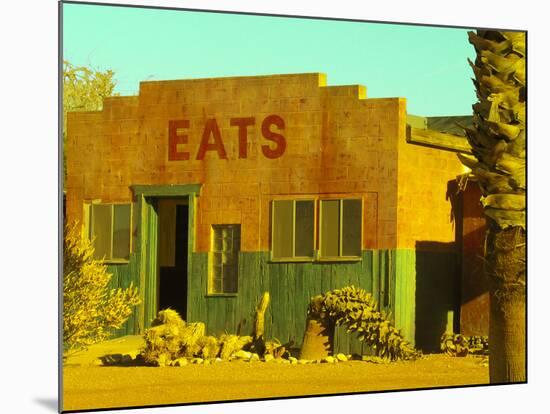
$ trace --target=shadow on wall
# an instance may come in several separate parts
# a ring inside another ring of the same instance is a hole
[[[489,335],[489,282],[484,270],[484,246],[486,231],[485,220],[483,214],[483,209],[480,202],[481,192],[476,182],[468,182],[466,189],[461,193],[463,212],[462,275],[462,287],[460,333],[467,335]]]
[[[416,245],[416,326],[415,343],[417,348],[427,353],[439,352],[440,338],[445,331],[458,331],[459,323],[460,291],[460,263],[458,254],[455,247],[455,243],[444,243],[425,241],[418,241]]]

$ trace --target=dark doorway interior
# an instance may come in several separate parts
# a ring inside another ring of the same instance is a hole
[[[177,311],[184,320],[186,319],[187,299],[187,275],[188,253],[188,205],[184,204],[180,204],[172,200],[168,200],[160,211],[160,215],[165,214],[165,217],[159,217],[161,224],[159,227],[159,240],[163,238],[163,242],[159,243],[159,281],[159,310],[170,308]],[[160,249],[165,249],[162,253]]]

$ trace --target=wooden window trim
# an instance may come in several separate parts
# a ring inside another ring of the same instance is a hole
[[[203,295],[207,298],[219,297],[223,298],[236,297],[238,296],[238,292],[234,293],[208,293],[205,295]]]

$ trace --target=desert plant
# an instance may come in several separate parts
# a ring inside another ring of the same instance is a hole
[[[157,316],[151,323],[151,328],[147,329],[144,334],[145,347],[143,349],[141,354],[145,362],[149,364],[160,365],[165,365],[176,359],[180,356],[183,347],[182,340],[182,333],[186,326],[184,322],[176,311],[170,309],[166,309],[159,312]]]
[[[196,342],[200,348],[200,356],[205,359],[212,359],[217,357],[220,351],[221,346],[217,338],[213,336],[203,336]]]
[[[72,352],[108,338],[114,329],[119,329],[132,313],[132,307],[140,303],[137,289],[131,285],[127,288],[110,289],[109,285],[112,275],[108,273],[105,264],[93,257],[94,250],[89,240],[82,236],[78,225],[74,223],[65,227],[64,233],[63,256],[63,345],[65,355]]]
[[[253,340],[251,336],[241,336],[229,334],[225,334],[220,337],[221,350],[220,357],[224,360],[228,360],[232,355],[246,347],[247,345],[251,344]]]
[[[378,306],[371,294],[362,289],[351,286],[340,289],[336,289],[317,296],[312,299],[309,306],[306,330],[300,356],[303,359],[322,359],[332,352],[334,331],[335,325],[345,325],[348,332],[354,332],[358,334],[358,338],[373,348],[378,356],[387,360],[414,359],[420,355],[400,334],[383,312],[378,311]]]
[[[466,337],[460,334],[445,332],[442,336],[440,340],[440,350],[450,356],[455,356],[462,357],[468,355],[469,352],[468,341]]]
[[[487,355],[489,350],[488,337],[486,336],[468,336],[446,332],[442,336],[440,342],[440,350],[450,356],[465,356],[469,354],[474,355]]]
[[[145,331],[144,336],[145,345],[142,350],[141,354],[145,362],[149,364],[162,366],[169,365],[180,358],[187,357],[201,356],[203,348],[208,348],[204,351],[206,354],[214,352],[212,342],[209,338],[205,336],[205,325],[202,323],[186,323],[180,316],[177,311],[168,308],[160,311],[157,316],[152,322],[151,327]]]
[[[200,322],[187,323],[181,319],[180,315],[175,311],[170,309],[160,310],[158,317],[153,320],[151,328],[147,329],[144,334],[145,345],[141,352],[142,359],[148,364],[161,366],[172,365],[182,358],[194,358],[213,359],[219,357],[227,361],[236,353],[252,343],[252,337],[224,334],[219,337],[205,335],[205,324]]]
[[[265,355],[270,355],[274,358],[282,358],[286,355],[290,355],[286,348],[278,339],[274,338],[274,339],[270,341],[266,341],[265,346],[265,351],[263,355],[265,358]]]

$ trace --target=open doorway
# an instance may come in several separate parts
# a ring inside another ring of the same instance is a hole
[[[159,267],[158,290],[158,310],[169,308],[177,311],[184,320],[186,319],[187,301],[187,280],[188,250],[188,231],[189,209],[187,197],[181,198],[159,199],[158,206],[158,259]]]

